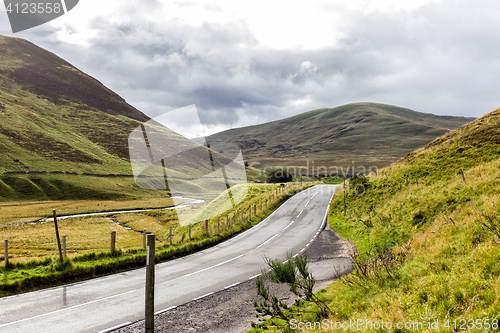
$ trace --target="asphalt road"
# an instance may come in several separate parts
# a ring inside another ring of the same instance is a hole
[[[293,196],[270,216],[253,228],[221,244],[186,257],[156,265],[155,310],[158,313],[194,300],[200,299],[216,292],[253,278],[266,266],[262,257],[285,258],[287,251],[293,251],[294,255],[305,251],[317,237],[324,225],[330,201],[336,187],[335,185],[319,185]],[[0,332],[99,332],[144,318],[145,280],[145,268],[78,283],[0,299]]]

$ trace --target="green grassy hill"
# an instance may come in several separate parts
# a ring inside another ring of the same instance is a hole
[[[315,161],[315,166],[351,166],[354,160],[354,165],[373,166],[386,166],[414,150],[427,144],[436,138],[473,120],[473,118],[442,116],[422,113],[394,106],[372,103],[354,103],[331,109],[319,109],[281,120],[259,125],[233,129],[212,135],[208,139],[234,142],[240,145],[248,162],[260,162],[262,167],[267,165],[298,166],[305,165],[306,161]]]
[[[99,82],[52,53],[22,39],[0,36],[0,201],[24,200],[101,199],[124,199],[128,197],[145,197],[166,195],[164,191],[144,190],[136,186],[132,174],[128,146],[128,137],[133,130],[149,119],[148,117],[125,102],[125,100]],[[180,155],[178,162],[179,177],[195,177],[195,172],[199,173],[196,153]],[[193,145],[193,142],[163,127],[162,132],[173,146]],[[257,174],[257,170],[249,169],[250,174]],[[225,159],[214,152],[214,158]],[[95,177],[95,175],[107,175],[112,177]]]
[[[0,143],[0,173],[11,171],[65,171],[103,173],[131,173],[128,161],[127,138],[130,132],[149,118],[129,105],[119,96],[94,79],[55,55],[25,40],[0,36]]]
[[[395,325],[400,322],[417,323],[408,331],[423,332],[482,331],[497,331],[500,324],[500,108],[457,130],[447,134],[382,170],[383,175],[352,179],[347,188],[347,211],[344,216],[342,191],[338,191],[332,202],[329,217],[331,226],[355,244],[361,254],[356,260],[358,269],[352,274],[331,285],[321,294],[334,311],[330,318],[333,322],[363,321],[393,323],[393,329],[377,330],[363,327],[363,332],[396,331]],[[314,321],[322,318],[311,315],[302,319]],[[438,322],[438,329],[429,328],[428,324]],[[497,329],[491,329],[495,320]]]

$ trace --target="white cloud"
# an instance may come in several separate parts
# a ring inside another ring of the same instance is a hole
[[[153,117],[162,112],[196,103],[213,130],[265,122],[317,108],[332,107],[351,102],[370,101],[392,104],[430,113],[479,116],[500,106],[497,95],[500,70],[500,44],[497,23],[500,7],[497,0],[459,1],[452,0],[390,1],[311,1],[307,6],[300,2],[265,2],[260,0],[251,2],[219,1],[201,2],[107,1],[85,0],[68,14],[46,25],[18,34],[54,52],[101,81],[142,111]]]

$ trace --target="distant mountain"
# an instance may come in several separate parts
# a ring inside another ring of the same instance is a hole
[[[474,118],[443,116],[417,112],[409,109],[388,105],[373,103],[354,103],[330,109],[319,109],[303,113],[296,116],[264,124],[228,130],[208,137],[208,141],[226,141],[238,144],[242,147],[246,159],[251,163],[260,163],[259,167],[270,166],[314,166],[316,171],[318,166],[336,167],[345,167],[362,165],[366,167],[373,166],[382,167],[398,160],[414,150],[425,145],[448,132],[474,120]]]

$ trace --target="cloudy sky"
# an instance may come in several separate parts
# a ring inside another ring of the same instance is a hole
[[[233,127],[245,126],[279,119],[317,108],[333,107],[353,102],[377,102],[407,107],[417,111],[446,115],[479,116],[500,107],[500,0],[355,0],[343,1],[335,0],[283,1],[261,0],[245,1],[223,0],[206,1],[80,0],[79,4],[67,14],[51,22],[24,32],[12,34],[4,6],[0,11],[0,34],[24,38],[55,53],[117,92],[131,104],[151,117],[194,103],[202,113],[204,122],[209,123],[206,134]]]

